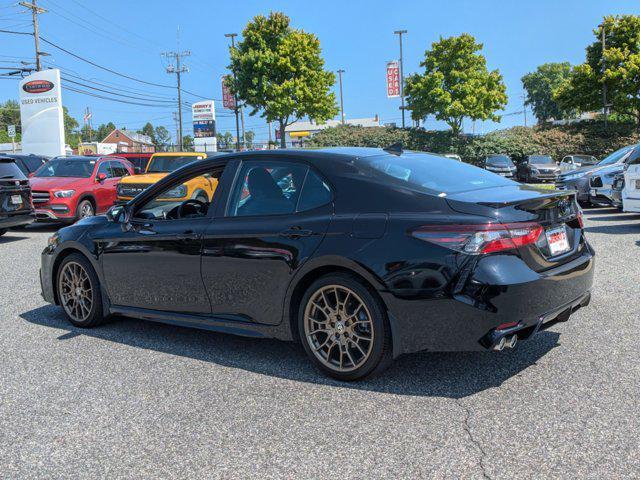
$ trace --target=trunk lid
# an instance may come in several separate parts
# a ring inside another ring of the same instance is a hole
[[[0,179],[0,217],[4,217],[31,212],[31,192],[28,179],[21,179],[14,178],[10,179]]]
[[[500,223],[529,222],[540,224],[544,231],[533,244],[518,248],[521,258],[533,269],[539,272],[570,261],[580,255],[585,247],[585,240],[579,217],[581,213],[573,192],[545,190],[525,185],[516,184],[496,188],[468,191],[449,195],[445,198],[452,209],[461,213],[479,215]],[[558,250],[558,243],[564,236],[568,245],[568,251]]]

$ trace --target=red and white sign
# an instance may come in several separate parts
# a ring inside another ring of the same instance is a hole
[[[234,95],[230,91],[226,83],[227,79],[231,77],[230,75],[224,75],[222,78],[222,87],[223,107],[227,109],[234,110],[236,109],[236,104]]]
[[[387,89],[387,98],[393,98],[400,97],[400,74],[399,65],[398,61],[391,61],[387,63],[386,73]]]

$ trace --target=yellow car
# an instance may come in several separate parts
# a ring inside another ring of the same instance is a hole
[[[117,188],[117,203],[125,203],[178,168],[193,162],[206,158],[205,153],[187,152],[174,152],[170,153],[156,153],[150,159],[144,174],[123,177]],[[158,200],[169,202],[180,202],[189,199],[195,199],[207,203],[211,201],[218,182],[213,178],[206,175],[194,178],[167,192],[165,198]]]

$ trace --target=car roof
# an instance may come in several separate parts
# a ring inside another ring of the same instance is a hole
[[[206,157],[208,155],[204,152],[157,152],[152,154],[153,157],[160,156],[177,156],[175,155],[182,156],[202,156]]]

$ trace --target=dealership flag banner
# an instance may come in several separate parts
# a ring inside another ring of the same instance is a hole
[[[398,61],[391,61],[387,63],[386,75],[387,85],[387,98],[395,98],[400,97],[400,78],[399,65]]]
[[[52,156],[65,155],[65,143],[60,78],[60,69],[49,69],[33,73],[20,81],[19,86],[20,114],[21,112],[22,151],[25,153]]]
[[[192,103],[192,117],[194,137],[194,147],[195,151],[206,152],[210,151],[214,152],[217,151],[216,126],[215,117],[215,107],[213,99]]]
[[[223,107],[227,109],[234,110],[236,109],[236,104],[234,95],[231,93],[229,88],[226,83],[227,78],[230,78],[230,75],[223,75],[222,78],[222,87]]]

